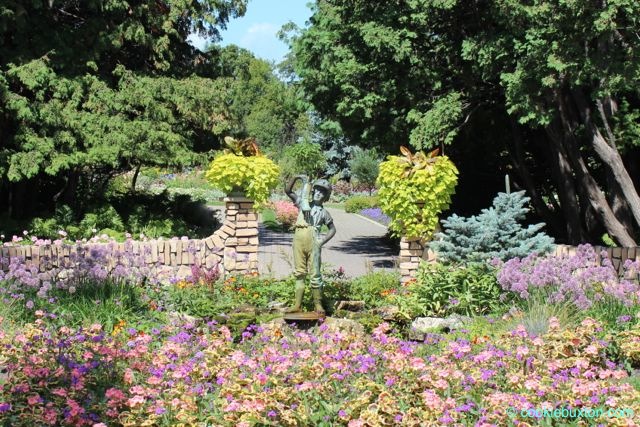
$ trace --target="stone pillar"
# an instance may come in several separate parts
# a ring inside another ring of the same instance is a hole
[[[244,274],[258,272],[258,220],[257,213],[254,208],[254,202],[244,197],[231,196],[224,199],[225,203],[226,213],[222,228],[218,230],[215,234],[221,233],[224,244],[224,249],[223,262],[225,274]]]
[[[418,267],[421,261],[432,263],[436,262],[436,256],[434,252],[426,246],[427,242],[419,238],[413,238],[401,237],[400,248],[399,264],[401,276],[401,282],[405,283],[415,278],[416,276]]]
[[[401,237],[400,248],[399,264],[401,275],[401,281],[404,283],[416,277],[417,269],[425,248],[420,238],[413,238]]]

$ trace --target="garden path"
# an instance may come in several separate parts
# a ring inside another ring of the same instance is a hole
[[[323,247],[322,256],[322,262],[336,268],[343,267],[347,276],[354,277],[362,275],[373,270],[385,269],[390,270],[395,267],[398,250],[388,243],[384,238],[387,228],[366,218],[334,208],[327,208],[334,220],[337,231],[333,239]],[[259,230],[259,271],[261,275],[270,275],[276,278],[282,278],[293,272],[292,233],[277,232],[267,229],[260,221]]]

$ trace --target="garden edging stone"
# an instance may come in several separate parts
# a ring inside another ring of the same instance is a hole
[[[427,333],[442,330],[447,330],[460,329],[466,324],[472,321],[470,317],[454,314],[446,318],[428,317],[418,317],[412,321],[409,331],[409,339],[419,341],[423,341]]]

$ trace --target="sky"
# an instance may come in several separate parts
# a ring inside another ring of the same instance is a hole
[[[220,44],[224,46],[234,44],[249,50],[254,53],[257,57],[278,63],[283,60],[288,48],[286,44],[277,39],[276,34],[284,24],[291,21],[302,28],[311,15],[311,11],[307,5],[309,0],[249,0],[247,11],[243,17],[230,20],[227,26],[227,30],[221,31],[222,39]],[[193,45],[200,49],[204,48],[206,41],[197,36],[193,36],[189,39]]]

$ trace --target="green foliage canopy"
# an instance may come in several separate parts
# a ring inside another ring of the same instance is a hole
[[[0,36],[4,40],[0,52],[0,168],[0,199],[8,201],[9,211],[17,212],[28,182],[42,190],[45,205],[62,201],[76,207],[77,193],[87,198],[104,190],[109,179],[117,173],[138,168],[142,165],[180,165],[190,162],[194,151],[213,149],[219,136],[229,131],[232,123],[227,104],[229,82],[224,79],[214,80],[206,65],[212,61],[212,56],[198,52],[186,42],[192,31],[216,41],[229,18],[242,15],[246,7],[246,0],[174,0],[170,2],[150,0],[131,1],[107,0],[81,2],[69,0],[30,0],[22,2],[3,2],[0,6]]]
[[[326,159],[321,147],[317,144],[312,143],[308,141],[302,141],[287,147],[284,151],[281,163],[283,174],[287,179],[297,174],[306,174],[313,178],[322,176],[327,165]]]
[[[339,122],[350,141],[365,146],[395,147],[408,141],[417,149],[454,144],[481,144],[496,157],[503,156],[517,174],[518,184],[527,190],[538,213],[549,223],[561,229],[567,242],[575,243],[596,238],[606,231],[621,245],[636,246],[640,228],[640,198],[636,191],[639,175],[627,166],[639,162],[638,137],[640,133],[640,42],[640,2],[627,0],[596,2],[493,0],[470,2],[459,0],[414,0],[392,4],[349,0],[316,1],[310,26],[292,39],[296,70],[312,104],[325,117]]]
[[[380,165],[379,155],[375,149],[365,149],[357,148],[352,151],[352,157],[349,163],[352,176],[357,179],[360,183],[365,184],[371,190],[375,185],[379,172],[379,163]]]

